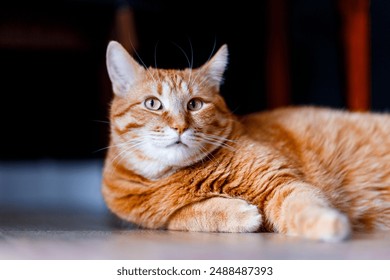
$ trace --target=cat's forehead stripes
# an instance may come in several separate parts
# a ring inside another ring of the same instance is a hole
[[[169,73],[167,73],[161,77],[160,82],[158,83],[156,88],[159,95],[170,95],[173,91],[177,92],[181,92],[188,93],[190,92],[188,83],[183,76],[176,74],[172,74],[168,72]]]

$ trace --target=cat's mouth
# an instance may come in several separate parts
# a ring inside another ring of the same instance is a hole
[[[174,143],[170,144],[167,146],[166,147],[166,148],[177,147],[184,147],[188,148],[188,145],[184,143],[180,140],[175,141]]]

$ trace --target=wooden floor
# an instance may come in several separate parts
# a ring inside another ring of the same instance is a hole
[[[218,233],[205,233],[162,231],[140,230],[120,222],[107,213],[57,213],[53,212],[37,213],[32,212],[28,214],[6,213],[0,214],[0,259],[65,259],[117,259],[135,259],[140,260],[155,259],[200,259],[268,259],[272,260],[287,259],[297,259],[301,260],[312,259],[320,260],[325,259],[385,259],[390,260],[390,234],[376,235],[359,235],[346,242],[338,243],[328,243],[318,242],[269,233],[252,233],[240,234]]]

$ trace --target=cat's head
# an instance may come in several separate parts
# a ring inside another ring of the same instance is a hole
[[[115,95],[112,103],[110,116],[111,126],[111,143],[116,151],[117,160],[133,169],[142,175],[149,178],[157,178],[166,171],[188,166],[208,157],[211,152],[224,145],[232,129],[233,118],[223,99],[219,94],[219,90],[228,59],[228,50],[226,45],[222,46],[210,60],[200,67],[195,69],[172,70],[153,68],[146,68],[137,63],[119,43],[111,41],[107,49],[107,68]]]

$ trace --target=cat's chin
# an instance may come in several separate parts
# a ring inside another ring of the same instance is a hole
[[[174,143],[176,144],[169,145],[163,150],[160,156],[160,157],[164,162],[165,160],[168,165],[174,165],[179,166],[188,165],[188,161],[193,157],[192,149],[187,145],[182,143],[178,143],[178,144]]]
[[[194,147],[188,145],[183,143],[177,143],[166,146],[164,149],[160,149],[155,155],[155,159],[165,166],[175,169],[184,167],[189,166],[199,161],[203,158],[207,156],[208,152],[204,151],[200,151]]]

